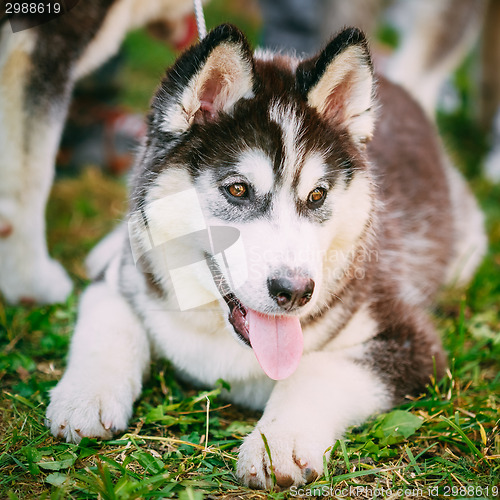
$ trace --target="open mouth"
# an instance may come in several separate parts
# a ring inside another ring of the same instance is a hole
[[[239,339],[251,348],[249,332],[249,325],[246,317],[248,311],[232,291],[220,269],[219,265],[214,258],[207,254],[204,254],[209,264],[209,268],[212,274],[214,281],[219,292],[224,299],[229,309],[228,319]]]
[[[244,306],[228,285],[217,263],[209,257],[210,267],[216,286],[229,308],[228,319],[239,339],[252,348],[261,367],[268,376],[275,380],[280,380],[288,377],[297,369],[303,352],[303,336],[299,318],[292,316],[276,316],[264,314]]]
[[[251,347],[249,332],[249,324],[247,318],[247,313],[248,311],[239,300],[232,292],[224,294],[223,297],[229,308],[229,312],[228,319],[239,339],[243,341],[247,345]]]

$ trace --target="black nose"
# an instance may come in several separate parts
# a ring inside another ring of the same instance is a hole
[[[274,277],[269,278],[267,282],[270,295],[282,309],[289,311],[294,308],[303,306],[309,302],[313,293],[315,284],[313,280],[297,272],[286,272]]]

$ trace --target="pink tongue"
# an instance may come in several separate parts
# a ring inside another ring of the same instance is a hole
[[[296,369],[303,353],[303,337],[299,319],[294,317],[276,317],[264,315],[248,308],[246,318],[248,322],[249,340],[259,363],[266,374],[274,380],[279,380],[289,377]]]

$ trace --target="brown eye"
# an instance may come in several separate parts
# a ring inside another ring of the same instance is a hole
[[[246,185],[241,183],[237,183],[230,185],[227,189],[230,195],[237,198],[242,198],[246,196],[248,190]]]
[[[317,205],[318,203],[323,201],[326,195],[326,190],[318,187],[309,193],[308,198],[308,202],[313,205]]]

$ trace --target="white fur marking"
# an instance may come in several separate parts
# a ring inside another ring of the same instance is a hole
[[[361,306],[341,331],[325,348],[327,351],[336,351],[362,345],[379,333],[379,325],[373,318],[370,313],[368,304]]]
[[[269,157],[262,150],[248,150],[241,155],[239,161],[236,166],[237,170],[251,183],[259,194],[266,194],[272,190],[274,183],[274,175],[272,163]]]
[[[325,174],[325,164],[321,155],[316,153],[311,155],[305,159],[303,167],[301,171],[297,191],[298,197],[303,200],[306,200],[310,192],[319,186],[319,181]]]
[[[303,124],[295,109],[277,101],[269,106],[269,114],[270,120],[280,126],[283,135],[284,155],[282,168],[284,185],[291,185],[295,170],[302,164],[304,151],[300,135],[300,131]]]

